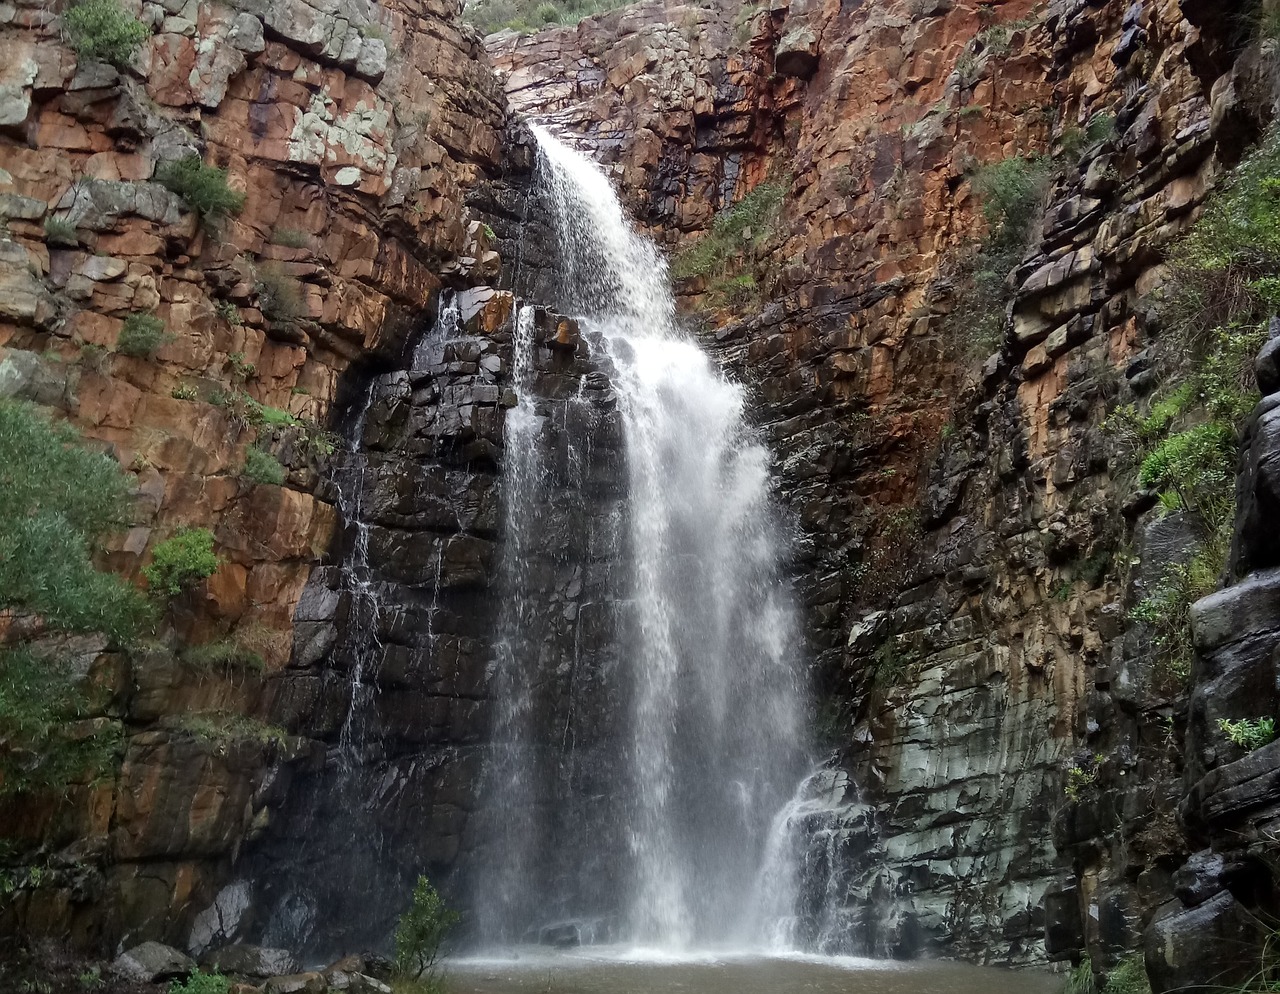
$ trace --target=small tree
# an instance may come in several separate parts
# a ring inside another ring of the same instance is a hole
[[[131,480],[112,459],[83,446],[77,433],[66,423],[52,421],[32,405],[5,399],[0,408],[0,613],[39,618],[45,632],[101,632],[119,643],[147,621],[148,606],[137,590],[122,578],[94,568],[92,556],[103,536],[130,523]],[[82,771],[102,769],[114,750],[114,736],[99,730],[66,735],[68,725],[90,714],[90,703],[64,661],[46,644],[30,640],[0,647],[0,795],[61,786]]]
[[[124,70],[131,64],[139,47],[150,35],[149,27],[124,10],[116,0],[82,0],[64,13],[63,22],[71,44],[80,56],[109,63]]]
[[[443,899],[426,876],[419,876],[414,889],[411,907],[400,916],[395,932],[396,967],[399,972],[417,979],[433,971],[444,936],[459,920],[458,914],[446,907]]]
[[[194,528],[181,531],[154,547],[152,563],[142,570],[151,590],[158,596],[174,597],[211,575],[217,570],[219,559],[213,551],[214,536],[207,528]]]
[[[191,209],[199,213],[204,223],[215,227],[227,218],[239,214],[244,205],[245,195],[232,190],[227,184],[227,170],[204,164],[199,156],[192,154],[179,159],[163,163],[156,170],[156,180],[181,197]]]
[[[166,340],[165,323],[159,318],[151,314],[135,313],[126,317],[117,338],[116,348],[121,354],[137,358],[150,357]]]

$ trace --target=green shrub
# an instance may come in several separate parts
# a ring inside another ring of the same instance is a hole
[[[189,646],[182,651],[182,659],[194,669],[209,672],[239,669],[260,673],[266,670],[266,663],[262,655],[242,638],[236,637],[229,637],[194,646]]]
[[[1151,989],[1146,972],[1142,954],[1138,953],[1127,958],[1110,971],[1102,994],[1151,994]]]
[[[255,446],[249,446],[246,451],[244,465],[241,472],[242,476],[259,484],[280,485],[284,483],[287,472],[275,456]]]
[[[98,373],[104,373],[108,366],[110,354],[108,350],[101,346],[93,343],[83,343],[80,347],[80,362],[83,367]]]
[[[1160,652],[1156,659],[1155,676],[1163,682],[1181,685],[1189,677],[1193,646],[1191,624],[1191,607],[1196,601],[1214,591],[1225,567],[1230,538],[1229,529],[1219,528],[1207,536],[1201,546],[1187,562],[1173,564],[1167,567],[1152,591],[1139,602],[1130,613],[1132,619],[1150,625]]]
[[[287,323],[297,320],[304,312],[304,304],[302,288],[299,280],[276,265],[265,265],[257,273],[256,289],[259,301],[259,307],[263,314],[273,321]]]
[[[171,391],[171,397],[174,399],[188,401],[198,399],[198,391],[194,385],[187,383],[183,383],[174,387]]]
[[[120,577],[94,569],[91,554],[105,534],[127,527],[132,513],[132,481],[111,458],[83,447],[79,436],[67,423],[51,421],[30,404],[5,399],[0,402],[0,524],[0,609],[40,615],[48,626],[61,631],[103,631],[116,638],[128,637],[145,620],[146,606],[135,589]]]
[[[555,2],[543,2],[538,5],[535,12],[536,22],[545,25],[558,23],[564,14]]]
[[[973,176],[973,189],[982,201],[982,211],[989,228],[989,245],[996,249],[1016,249],[1019,255],[1025,250],[1032,225],[1039,216],[1050,172],[1050,165],[1046,160],[1014,156],[982,167]]]
[[[272,233],[271,242],[276,245],[293,248],[306,248],[309,244],[309,236],[304,232],[293,229],[276,227]]]
[[[206,225],[217,226],[230,217],[239,214],[243,207],[245,196],[230,189],[227,182],[227,170],[205,165],[199,156],[193,154],[180,159],[161,164],[156,171],[157,180],[184,200],[191,209],[199,214]]]
[[[1251,751],[1268,744],[1275,739],[1275,720],[1272,716],[1256,719],[1241,719],[1237,721],[1222,719],[1218,722],[1219,728],[1226,733],[1232,742],[1240,748]]]
[[[125,320],[117,338],[116,350],[124,355],[139,358],[149,357],[166,341],[165,324],[160,318],[149,314],[136,313],[128,316]]]
[[[172,981],[169,987],[169,994],[228,994],[231,984],[230,979],[217,973],[206,973],[198,969],[183,980]]]
[[[1097,990],[1090,957],[1085,957],[1071,972],[1066,983],[1063,994],[1096,994]]]
[[[78,229],[74,222],[67,218],[61,218],[50,216],[44,221],[44,228],[46,239],[49,243],[70,246],[78,245]]]
[[[713,221],[712,230],[691,246],[676,255],[671,266],[676,278],[724,274],[732,263],[740,259],[744,252],[761,244],[772,232],[787,190],[787,184],[780,182],[767,182],[758,185],[738,202],[718,213]]]
[[[420,978],[433,972],[443,940],[449,931],[459,920],[458,914],[447,908],[443,900],[426,876],[418,876],[414,890],[411,905],[400,917],[395,932],[396,970],[412,978]]]
[[[86,449],[70,425],[51,421],[30,404],[5,399],[0,402],[0,544],[0,612],[39,616],[49,632],[98,631],[118,641],[131,637],[149,619],[148,607],[136,589],[121,578],[95,569],[92,556],[102,537],[131,523],[132,481],[108,456]],[[61,786],[75,775],[102,769],[114,755],[117,737],[109,725],[81,726],[75,735],[67,735],[70,724],[88,716],[90,702],[64,661],[34,646],[10,643],[0,650],[0,795]]]
[[[282,729],[242,713],[226,711],[210,711],[206,712],[189,712],[180,716],[178,727],[198,740],[214,746],[222,746],[239,742],[255,742],[263,745],[282,742],[288,737]]]
[[[1100,768],[1105,761],[1105,756],[1099,753],[1079,759],[1068,769],[1064,792],[1069,803],[1073,804],[1078,803],[1084,793],[1096,784]]]
[[[114,0],[81,0],[63,14],[63,24],[71,44],[81,57],[106,62],[125,70],[132,62],[140,46],[150,35],[149,27],[127,12]]]
[[[183,530],[154,547],[152,564],[144,568],[143,573],[152,592],[159,596],[173,597],[213,574],[218,569],[219,559],[213,551],[214,535],[206,528],[192,528]]]

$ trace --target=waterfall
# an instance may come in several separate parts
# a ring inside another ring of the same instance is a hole
[[[678,325],[665,261],[656,247],[633,231],[607,178],[595,164],[537,128],[542,194],[551,208],[559,245],[558,307],[576,316],[612,383],[625,458],[620,550],[604,565],[615,644],[591,680],[573,681],[573,707],[594,708],[611,717],[588,762],[538,728],[541,686],[547,683],[539,630],[549,612],[530,580],[541,567],[528,538],[543,519],[547,470],[539,450],[549,407],[535,402],[529,310],[520,310],[515,324],[513,376],[521,404],[509,413],[505,431],[504,616],[492,672],[497,714],[485,793],[492,839],[473,897],[482,941],[497,943],[532,937],[571,943],[601,937],[664,950],[765,945],[775,898],[759,886],[772,824],[807,767],[805,693],[799,631],[785,573],[786,531],[770,499],[769,455],[745,420],[745,389],[729,380]],[[592,788],[571,816],[556,815],[557,800],[589,780]]]

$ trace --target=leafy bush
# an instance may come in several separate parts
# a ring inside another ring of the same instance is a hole
[[[973,177],[973,189],[982,201],[982,211],[990,230],[989,245],[996,249],[1016,249],[1020,255],[1025,249],[1033,222],[1039,217],[1050,172],[1050,163],[1043,159],[1014,156],[982,167]]]
[[[81,57],[107,62],[121,69],[127,68],[132,62],[140,46],[150,35],[149,27],[125,11],[116,0],[81,0],[63,14],[63,24],[71,44]]]
[[[1151,994],[1151,988],[1148,980],[1142,955],[1138,953],[1126,958],[1110,972],[1102,994]]]
[[[1198,513],[1213,527],[1229,518],[1234,496],[1235,470],[1237,447],[1235,429],[1217,421],[1210,421],[1171,435],[1159,443],[1143,460],[1139,474],[1139,482],[1144,486],[1171,489],[1180,497],[1182,506]]]
[[[748,250],[756,247],[771,234],[787,190],[787,184],[780,182],[767,182],[758,185],[739,201],[717,214],[712,225],[712,230],[693,245],[677,254],[672,265],[673,274],[678,278],[722,274]]]
[[[131,480],[111,458],[83,447],[79,435],[66,423],[53,422],[27,403],[0,400],[0,534],[0,609],[40,615],[48,626],[61,631],[103,631],[115,638],[128,637],[145,620],[146,606],[135,589],[120,577],[94,569],[92,552],[103,535],[129,525],[132,507]]]
[[[1256,719],[1241,719],[1237,721],[1222,718],[1218,724],[1220,729],[1227,734],[1231,741],[1240,748],[1251,751],[1268,744],[1275,739],[1275,720],[1272,716]]]
[[[122,354],[137,358],[149,357],[166,341],[165,323],[155,315],[136,313],[128,316],[125,320],[117,338],[116,349]]]
[[[179,723],[181,729],[200,741],[216,746],[222,746],[239,742],[255,742],[263,745],[282,742],[287,738],[287,733],[280,728],[243,714],[226,711],[210,711],[206,712],[189,712],[181,716]]]
[[[231,216],[237,215],[244,207],[245,195],[231,190],[227,184],[227,170],[204,164],[199,156],[193,154],[180,159],[167,162],[157,168],[155,179],[183,199],[191,209],[199,214],[206,225],[217,226]]]
[[[194,385],[187,383],[183,383],[174,387],[171,391],[171,397],[174,399],[188,401],[198,399],[198,391]]]
[[[71,246],[78,244],[78,230],[74,222],[67,218],[61,218],[50,216],[44,221],[44,228],[46,239],[49,243]]]
[[[309,237],[305,232],[294,229],[276,227],[273,231],[271,237],[271,242],[276,245],[293,248],[306,248],[309,243]]]
[[[148,619],[148,606],[136,590],[121,578],[95,569],[91,557],[102,536],[130,523],[131,479],[107,456],[84,448],[77,433],[66,423],[53,422],[28,403],[0,400],[0,544],[0,611],[39,616],[50,632],[99,631],[118,641],[132,636]],[[108,727],[87,726],[68,736],[68,725],[88,716],[90,700],[75,682],[67,664],[41,648],[19,643],[0,648],[0,795],[60,786],[79,773],[101,769],[114,754],[116,737]]]
[[[152,563],[142,570],[152,592],[160,596],[174,597],[213,574],[218,569],[219,559],[213,551],[214,535],[203,527],[182,530],[154,547]]]
[[[440,947],[449,930],[458,922],[459,916],[445,905],[443,899],[425,876],[418,876],[414,890],[410,908],[400,916],[395,932],[396,966],[398,972],[418,979],[432,972],[438,958]]]
[[[239,669],[260,673],[266,670],[266,663],[263,657],[251,643],[251,637],[239,636],[220,639],[195,646],[188,646],[182,653],[182,659],[194,669],[209,672]]]
[[[304,304],[302,288],[299,280],[276,265],[265,265],[258,271],[256,286],[260,310],[271,320],[284,323],[295,321],[304,314]]]
[[[244,465],[240,475],[259,484],[280,485],[285,481],[286,473],[284,468],[274,455],[255,446],[249,446],[246,451]]]
[[[1207,537],[1204,543],[1188,562],[1169,565],[1152,591],[1135,606],[1130,615],[1132,619],[1153,626],[1155,643],[1162,651],[1157,658],[1155,671],[1157,678],[1177,684],[1183,683],[1189,675],[1193,647],[1190,608],[1196,601],[1214,591],[1224,568],[1229,544],[1229,533],[1224,529],[1218,529]]]
[[[230,979],[217,973],[206,973],[198,969],[184,980],[174,981],[169,985],[169,994],[228,994],[231,984]]]

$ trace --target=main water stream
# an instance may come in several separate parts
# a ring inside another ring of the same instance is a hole
[[[607,178],[595,164],[538,129],[542,191],[558,234],[558,308],[579,318],[587,339],[611,374],[626,451],[625,541],[605,580],[618,599],[618,667],[600,693],[619,699],[621,725],[593,762],[612,787],[593,819],[564,824],[532,793],[549,758],[531,721],[539,644],[527,632],[545,606],[526,602],[530,532],[540,511],[536,405],[523,401],[508,417],[506,439],[504,575],[508,578],[500,649],[495,665],[499,715],[489,776],[489,800],[510,813],[495,826],[502,837],[480,876],[474,900],[484,943],[497,946],[538,936],[558,942],[618,941],[664,951],[760,946],[770,933],[760,914],[760,881],[770,826],[810,764],[805,729],[806,698],[798,631],[785,572],[786,530],[771,502],[768,454],[747,423],[745,389],[727,379],[678,325],[665,261],[653,245],[633,231]],[[516,318],[514,379],[530,376],[528,311]],[[546,849],[577,854],[573,866],[539,871]],[[517,393],[527,397],[529,383],[516,382]]]

